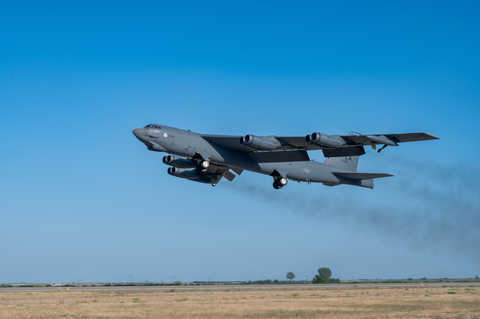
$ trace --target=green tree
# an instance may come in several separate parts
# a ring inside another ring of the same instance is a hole
[[[295,274],[293,272],[289,272],[286,274],[286,278],[291,281],[295,278]]]
[[[327,267],[322,267],[317,270],[318,274],[316,274],[312,281],[312,283],[328,283],[331,277],[332,273],[332,271]]]

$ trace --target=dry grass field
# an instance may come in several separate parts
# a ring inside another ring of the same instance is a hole
[[[163,291],[68,290],[64,288],[57,291],[39,292],[28,292],[0,291],[0,319],[14,319],[27,318],[32,319],[65,318],[85,319],[94,318],[223,318],[439,318],[480,318],[480,287],[424,287],[352,288],[330,289],[325,285],[317,288],[280,290],[276,289],[242,290],[201,290],[185,291],[172,289]]]

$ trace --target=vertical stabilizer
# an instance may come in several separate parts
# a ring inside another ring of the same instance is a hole
[[[327,158],[327,160],[323,163],[325,164],[339,169],[343,171],[357,172],[358,162],[359,156],[349,156],[347,157],[333,157]]]

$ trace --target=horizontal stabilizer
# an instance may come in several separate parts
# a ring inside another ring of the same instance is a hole
[[[350,147],[330,148],[325,148],[322,150],[325,157],[342,157],[353,156],[357,156],[365,154],[365,151],[363,146],[352,146]]]
[[[373,179],[377,178],[390,177],[394,175],[383,173],[366,173],[346,172],[333,172],[334,175],[338,177],[347,179],[356,180]]]

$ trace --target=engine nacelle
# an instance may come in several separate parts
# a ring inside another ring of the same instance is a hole
[[[257,136],[248,134],[247,136],[241,137],[240,142],[242,144],[258,150],[275,150],[281,148],[282,144],[273,136]]]
[[[192,159],[188,159],[180,157],[177,157],[170,155],[163,157],[163,163],[178,168],[192,168],[197,167],[195,163]]]
[[[196,169],[185,169],[173,167],[169,167],[171,168],[168,168],[168,174],[169,174],[173,176],[183,178],[202,183],[210,184],[215,185],[221,179],[222,175],[208,174],[202,174]]]
[[[315,144],[328,147],[340,147],[346,145],[345,141],[342,137],[338,136],[331,136],[324,134],[316,132],[306,136],[306,142]]]

